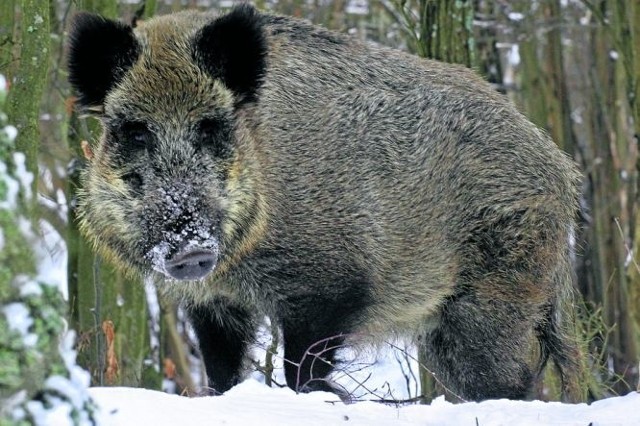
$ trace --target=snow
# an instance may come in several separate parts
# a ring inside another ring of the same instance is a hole
[[[526,17],[521,13],[515,12],[511,12],[508,14],[508,18],[513,21],[520,21],[524,19]]]
[[[24,153],[20,152],[13,152],[14,169],[12,173],[20,182],[22,194],[21,194],[26,200],[30,200],[32,197],[32,191],[31,186],[34,180],[34,175],[27,170],[26,163],[26,157]]]
[[[44,384],[43,391],[40,398],[25,402],[24,406],[18,406],[13,412],[15,422],[28,418],[32,419],[32,424],[46,426],[54,426],[91,425],[94,419],[98,425],[109,424],[111,419],[102,420],[103,411],[97,410],[87,391],[90,381],[90,374],[76,364],[76,352],[73,348],[76,334],[72,331],[68,331],[61,338],[59,351],[70,377],[55,375],[48,377]],[[24,394],[16,398],[19,400],[24,398]]]
[[[18,193],[20,189],[19,182],[8,175],[7,171],[8,171],[6,164],[4,162],[0,162],[0,179],[3,180],[6,187],[5,200],[0,200],[0,209],[12,210],[16,209],[18,197]]]
[[[41,220],[39,224],[40,226],[37,238],[37,243],[32,244],[33,250],[37,260],[37,272],[36,281],[46,283],[49,285],[57,287],[65,300],[68,300],[67,259],[67,252],[66,243],[64,239],[54,227],[47,221]]]
[[[251,425],[337,425],[443,425],[574,425],[587,426],[640,425],[640,393],[600,401],[590,404],[565,404],[557,402],[495,400],[478,403],[450,404],[440,397],[428,405],[413,405],[400,407],[368,401],[345,405],[333,394],[321,392],[306,394],[296,394],[288,388],[271,388],[250,378],[221,396],[190,398],[167,394],[157,391],[129,388],[90,388],[90,394],[101,407],[104,425],[130,425],[151,424],[155,426],[182,424]]]
[[[83,405],[85,397],[82,387],[76,387],[72,381],[65,377],[57,375],[47,377],[44,388],[58,394],[63,395],[71,402],[72,406],[79,407]]]
[[[38,336],[35,334],[28,331],[34,322],[29,310],[22,302],[14,302],[6,305],[1,309],[6,318],[10,330],[18,332],[22,336],[25,347],[33,347],[37,342]]]
[[[419,366],[416,346],[399,338],[378,347],[373,348],[356,350],[348,346],[338,349],[336,353],[336,367],[330,376],[330,380],[355,400],[382,399],[401,400],[414,398],[420,394],[420,388],[418,376]],[[256,343],[251,349],[251,359],[257,362],[264,363],[267,350],[272,345],[270,327],[267,317],[265,319],[267,325],[259,330]],[[272,360],[273,366],[272,378],[275,383],[282,384],[286,383],[284,371],[283,346],[279,344]],[[254,379],[264,383],[264,374],[259,371],[255,371],[250,375]]]
[[[369,2],[365,0],[350,0],[347,5],[345,10],[347,14],[358,15],[367,15],[369,12]]]
[[[189,195],[193,190],[189,183],[179,183],[167,189],[159,188],[156,195],[158,200],[162,200],[161,207],[163,214],[161,220],[163,224],[157,224],[162,230],[162,242],[150,250],[146,256],[151,261],[153,269],[170,278],[166,263],[170,253],[175,254],[178,248],[184,253],[201,249],[211,251],[217,255],[219,251],[218,241],[211,234],[212,225],[207,218],[200,215],[199,199]],[[166,229],[168,224],[176,223],[184,224],[177,229]],[[150,214],[150,220],[157,220],[155,214]]]
[[[17,135],[17,128],[11,125],[6,125],[3,130],[7,134],[10,141],[14,141],[16,139]]]
[[[508,61],[511,66],[516,67],[520,64],[521,60],[519,52],[519,45],[517,44],[512,44],[507,56],[508,57]]]
[[[22,298],[33,297],[38,297],[42,295],[43,291],[41,285],[37,282],[29,278],[29,276],[20,274],[14,278],[14,285],[19,288],[19,293]]]

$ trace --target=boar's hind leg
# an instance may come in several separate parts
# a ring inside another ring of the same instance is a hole
[[[489,300],[479,301],[474,294],[465,294],[453,297],[444,307],[439,325],[425,336],[424,348],[426,355],[427,365],[454,396],[467,400],[480,400],[501,398],[520,399],[526,398],[532,386],[534,375],[529,361],[531,344],[533,337],[533,325],[519,309],[517,305],[498,300]]]
[[[192,306],[187,308],[187,313],[199,341],[199,346],[205,365],[210,392],[215,395],[223,393],[242,380],[243,368],[248,346],[254,339],[256,327],[254,317],[246,308],[239,305],[226,298],[219,298],[204,305]]]
[[[561,307],[549,306],[546,315],[546,320],[537,327],[538,337],[541,343],[543,361],[550,357],[559,371],[562,384],[562,397],[563,401],[572,403],[585,402],[586,398],[586,391],[580,383],[583,382],[584,366],[585,361],[572,325],[573,320],[570,316],[572,312],[564,312],[560,315],[555,311]],[[560,323],[561,317],[566,315],[564,323]]]

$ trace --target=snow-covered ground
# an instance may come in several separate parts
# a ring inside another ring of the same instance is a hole
[[[477,403],[451,404],[439,398],[430,405],[416,405],[396,407],[373,402],[361,402],[345,405],[333,394],[321,392],[297,395],[287,388],[270,388],[252,378],[235,387],[222,396],[189,398],[149,390],[128,388],[91,388],[90,393],[101,408],[103,420],[107,425],[134,425],[173,426],[182,424],[262,426],[273,425],[283,426],[294,425],[368,425],[482,425],[578,425],[583,426],[622,425],[627,426],[640,425],[640,393],[599,401],[590,405],[500,400]]]

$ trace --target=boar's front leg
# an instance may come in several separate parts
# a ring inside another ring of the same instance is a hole
[[[248,347],[255,337],[256,324],[254,316],[247,308],[227,298],[220,297],[203,305],[190,306],[186,310],[192,326],[199,341],[199,346],[205,365],[210,393],[214,395],[222,394],[241,381],[243,377],[244,363],[246,358]]]
[[[300,322],[294,325],[285,323],[283,329],[284,335],[285,363],[284,367],[287,384],[290,388],[297,392],[324,391],[336,393],[343,399],[346,395],[327,378],[334,368],[336,351],[344,345],[344,337],[340,330],[328,330],[324,333],[318,333],[311,324],[305,327]]]
[[[281,319],[283,333],[285,361],[284,365],[286,380],[289,387],[298,392],[327,391],[335,393],[343,400],[349,400],[349,394],[328,378],[335,367],[337,351],[345,346],[345,341],[351,334],[362,317],[362,311],[368,304],[370,299],[367,283],[353,282],[343,280],[330,291],[326,291],[324,295],[318,292],[289,297],[288,304],[281,312],[285,314]],[[328,288],[328,285],[318,287]]]

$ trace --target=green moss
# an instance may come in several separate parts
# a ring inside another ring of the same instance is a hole
[[[15,356],[15,351],[21,348],[21,340],[19,336],[9,331],[7,323],[3,315],[0,319],[0,389],[17,389],[22,384],[20,358]]]
[[[16,422],[12,420],[4,419],[0,418],[0,426],[28,426],[31,424],[30,423],[26,421],[22,421]]]
[[[17,218],[14,212],[6,210],[0,210],[0,228],[3,230],[4,244],[3,250],[0,251],[0,265],[6,265],[2,268],[10,270],[4,273],[5,279],[21,274],[34,274],[36,271],[33,254],[17,224]]]
[[[10,286],[11,272],[9,268],[3,265],[2,259],[0,257],[0,301],[9,300],[11,295],[12,291]]]
[[[0,200],[6,200],[8,187],[7,186],[6,182],[4,180],[0,180]]]

